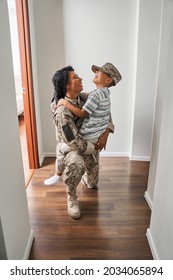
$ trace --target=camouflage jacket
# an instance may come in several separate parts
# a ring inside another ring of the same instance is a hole
[[[56,135],[56,139],[58,143],[66,143],[73,150],[77,150],[81,153],[88,153],[88,151],[93,152],[95,148],[93,144],[89,141],[82,138],[82,137],[78,132],[81,126],[83,119],[80,119],[72,114],[65,106],[57,106],[55,102],[51,102],[51,108],[53,115],[53,119],[55,127]],[[77,100],[74,100],[67,98],[72,104],[80,108],[82,108],[83,105],[86,101],[88,97],[88,94],[84,93],[80,93]],[[114,131],[114,126],[111,119],[109,124],[108,127],[113,134]]]

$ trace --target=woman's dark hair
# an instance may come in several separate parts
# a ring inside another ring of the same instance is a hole
[[[54,94],[52,100],[53,101],[55,100],[57,103],[59,99],[64,98],[65,98],[66,92],[66,88],[68,81],[68,74],[70,71],[74,71],[73,67],[69,66],[68,66],[56,71],[56,72],[53,77],[52,80],[54,87]]]

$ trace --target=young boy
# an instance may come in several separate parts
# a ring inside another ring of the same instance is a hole
[[[117,69],[112,63],[107,63],[101,67],[93,65],[92,70],[95,74],[93,81],[96,85],[96,89],[91,92],[86,102],[81,109],[77,108],[70,102],[66,99],[60,99],[57,106],[62,105],[67,107],[73,114],[80,118],[85,118],[82,124],[82,126],[79,132],[84,139],[91,139],[92,143],[96,143],[99,137],[104,131],[108,125],[110,117],[110,93],[109,88],[116,85],[121,79],[121,75]]]
[[[63,105],[69,109],[73,114],[79,118],[85,118],[79,131],[79,133],[83,138],[88,140],[94,144],[98,143],[98,139],[103,133],[106,129],[109,123],[110,119],[110,104],[111,106],[110,97],[110,92],[109,88],[116,85],[121,79],[121,75],[117,69],[112,63],[107,63],[100,67],[93,65],[91,69],[95,74],[93,81],[96,86],[96,89],[90,93],[86,102],[83,106],[82,109],[78,108],[66,99],[59,99],[57,106]],[[48,179],[43,182],[47,185],[55,183],[59,180],[59,176],[61,176],[63,171],[63,156],[71,150],[69,146],[65,144],[60,143],[57,150],[58,151],[57,156],[57,167],[56,174],[52,177]],[[94,153],[92,157],[95,157]]]

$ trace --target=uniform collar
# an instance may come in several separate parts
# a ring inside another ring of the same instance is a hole
[[[79,105],[80,103],[80,99],[79,94],[77,98],[78,99],[72,99],[66,96],[65,95],[65,99],[69,101],[70,102],[75,105]]]

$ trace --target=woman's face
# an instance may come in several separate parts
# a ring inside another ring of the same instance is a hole
[[[70,70],[68,77],[67,92],[77,96],[83,89],[82,78],[79,77],[75,72],[71,71]]]

